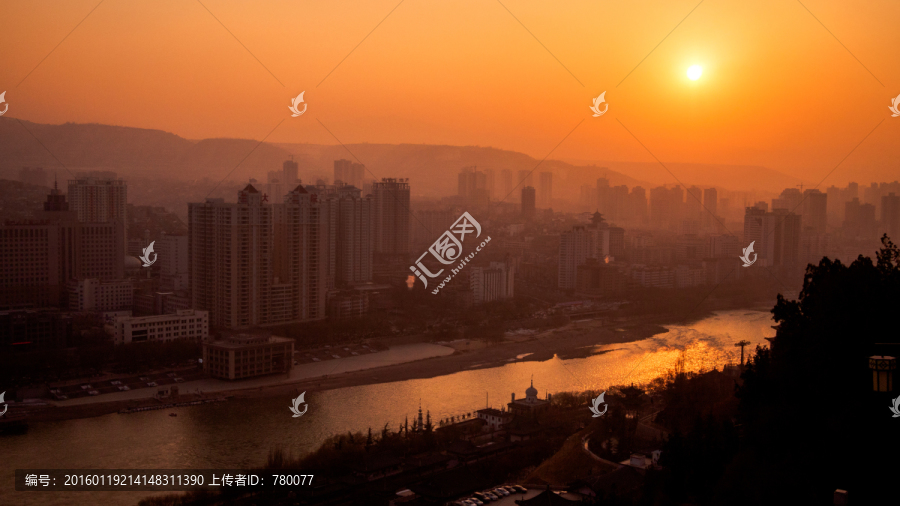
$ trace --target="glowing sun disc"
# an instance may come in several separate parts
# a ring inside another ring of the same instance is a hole
[[[691,65],[687,70],[687,75],[689,79],[694,80],[699,79],[702,74],[702,68],[698,65]]]

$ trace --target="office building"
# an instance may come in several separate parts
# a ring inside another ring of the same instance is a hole
[[[178,311],[174,314],[168,314],[148,316],[120,316],[115,318],[114,329],[114,341],[117,345],[141,342],[165,342],[182,339],[192,340],[197,342],[206,341],[209,336],[209,312],[200,310],[187,309]]]
[[[77,220],[77,212],[68,210],[66,198],[54,187],[44,205],[44,211],[35,212],[37,219],[17,222],[7,222],[0,226],[0,308],[28,305],[35,307],[63,307],[67,300],[67,283],[71,279],[98,278],[104,280],[122,279],[124,273],[122,247],[124,240],[124,224],[117,220],[101,223],[84,223]]]
[[[69,298],[68,307],[71,311],[82,312],[90,311],[97,312],[131,310],[134,302],[134,285],[132,279],[104,280],[93,278],[69,280],[68,292]]]
[[[294,339],[267,335],[257,335],[239,334],[213,341],[204,341],[203,346],[203,360],[204,372],[216,378],[235,380],[276,373],[289,374],[293,363]]]
[[[72,316],[55,309],[21,309],[0,311],[0,352],[9,353],[26,352],[64,348],[72,344]]]

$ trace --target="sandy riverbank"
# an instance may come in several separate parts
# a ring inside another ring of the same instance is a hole
[[[555,355],[566,359],[586,357],[601,352],[598,346],[642,340],[668,330],[654,323],[622,323],[603,325],[600,320],[584,320],[532,335],[524,340],[519,336],[516,341],[507,341],[467,351],[464,346],[452,353],[413,361],[322,375],[301,374],[297,379],[283,379],[274,384],[265,382],[263,378],[231,383],[219,382],[220,387],[214,391],[204,390],[202,395],[182,394],[176,399],[157,400],[152,398],[126,399],[75,405],[56,405],[33,411],[28,416],[28,421],[51,421],[98,416],[117,412],[124,408],[158,405],[173,402],[187,402],[198,399],[227,396],[242,398],[294,395],[305,390],[328,390],[370,384],[429,378],[450,374],[460,371],[496,367],[515,361],[542,361],[551,359]]]

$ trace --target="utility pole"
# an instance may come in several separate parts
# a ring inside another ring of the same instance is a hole
[[[753,343],[746,340],[742,340],[737,343],[735,343],[734,347],[740,347],[741,349],[741,365],[743,368],[744,362],[744,347],[749,345]]]

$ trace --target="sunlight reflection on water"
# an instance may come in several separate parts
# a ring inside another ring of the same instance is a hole
[[[543,362],[518,362],[487,369],[469,370],[434,378],[353,387],[321,392],[307,391],[308,413],[299,419],[290,417],[290,399],[250,399],[202,406],[124,415],[114,414],[94,418],[48,423],[34,423],[27,435],[2,438],[4,462],[0,470],[10,476],[15,468],[230,468],[263,464],[270,448],[282,445],[296,455],[311,451],[331,434],[371,429],[377,434],[386,423],[394,432],[408,415],[411,424],[419,407],[430,412],[435,424],[441,419],[475,411],[487,405],[498,408],[510,401],[512,392],[522,398],[532,376],[540,398],[563,391],[602,390],[616,384],[646,383],[670,370],[683,355],[687,371],[739,362],[740,350],[733,345],[744,338],[752,343],[747,353],[774,334],[770,313],[739,310],[722,312],[688,325],[668,325],[669,332],[637,342],[597,346],[597,351],[611,351],[586,358],[563,360],[556,357]],[[97,501],[104,504],[133,504],[148,493],[78,493],[78,501]],[[74,495],[48,496],[28,493],[28,504],[70,504]],[[0,503],[7,504],[11,497],[21,502],[24,493],[13,493],[10,480],[0,485]],[[177,412],[178,417],[168,417],[169,412]]]

